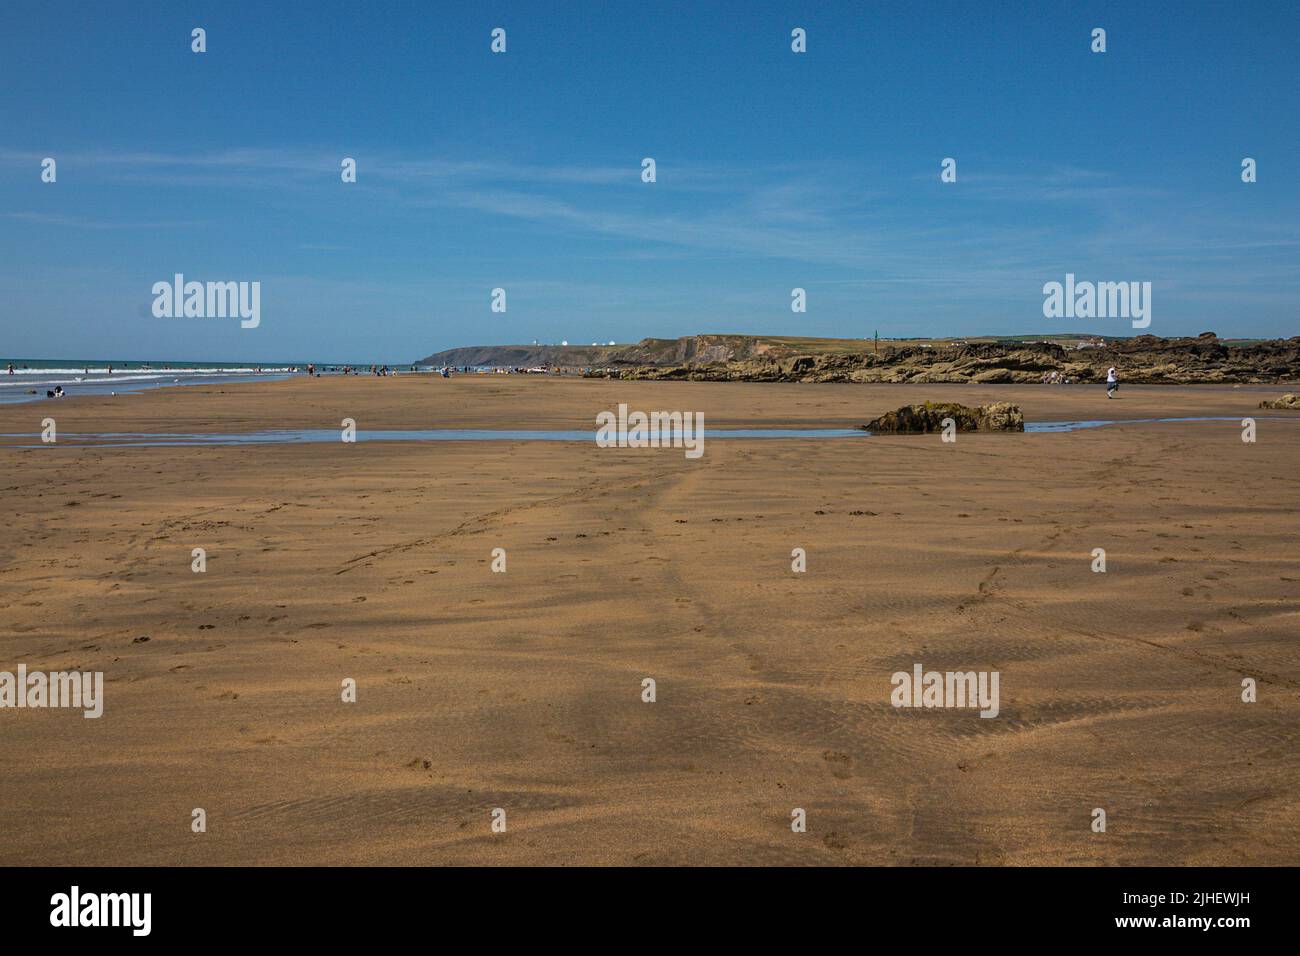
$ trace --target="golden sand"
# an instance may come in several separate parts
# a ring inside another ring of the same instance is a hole
[[[0,540],[0,669],[104,671],[106,701],[98,721],[69,710],[0,710],[0,864],[1293,864],[1300,835],[1300,516],[1300,425],[1254,407],[1277,390],[1124,386],[1112,402],[1100,387],[802,386],[419,376],[205,386],[0,407],[0,432],[36,434],[49,414],[61,432],[224,432],[271,428],[449,428],[592,428],[596,413],[617,407],[703,411],[707,428],[855,425],[911,401],[1019,402],[1028,420],[1259,415],[1258,441],[1243,444],[1239,422],[1127,425],[1062,434],[871,437],[855,440],[710,441],[696,462],[676,450],[599,449],[593,443],[451,442],[164,448],[3,448],[5,533]],[[927,669],[999,671],[1000,715],[891,707],[890,675],[919,663]],[[807,549],[807,573],[791,573],[791,549]],[[192,548],[207,549],[207,573],[191,572]],[[791,832],[791,809],[806,809],[807,833]],[[1241,702],[1245,677],[1258,681],[1258,703]],[[206,810],[207,833],[191,832],[192,809]],[[357,681],[357,703],[340,700],[343,679]],[[1092,833],[1093,808],[1106,809],[1107,832]],[[489,568],[496,547],[509,555],[506,574]],[[1107,573],[1091,571],[1093,549],[1106,549]],[[493,834],[490,812],[506,810],[507,832]],[[657,682],[656,702],[641,701],[645,677]]]

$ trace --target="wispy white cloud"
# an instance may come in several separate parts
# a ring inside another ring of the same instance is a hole
[[[1300,227],[1289,221],[1224,229],[1224,209],[1185,209],[1163,189],[1122,184],[1109,172],[1064,165],[1001,173],[963,167],[958,184],[939,186],[937,173],[909,178],[890,188],[891,178],[842,163],[709,163],[663,158],[655,185],[640,182],[640,156],[621,163],[573,164],[394,155],[379,152],[257,148],[205,153],[97,150],[60,155],[60,175],[132,185],[261,192],[260,201],[310,219],[331,214],[325,191],[339,189],[339,164],[344,154],[357,158],[370,223],[420,223],[434,210],[453,211],[551,236],[587,240],[586,256],[606,259],[779,260],[821,270],[824,281],[1014,288],[1096,263],[1137,268],[1156,280],[1194,271],[1197,285],[1236,285],[1245,273],[1284,289],[1294,288]],[[3,215],[10,223],[100,230],[171,228],[200,222],[136,221],[21,210]],[[39,165],[40,153],[0,148],[0,166]],[[299,249],[329,251],[335,242],[298,243]]]

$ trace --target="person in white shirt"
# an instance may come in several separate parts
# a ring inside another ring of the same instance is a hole
[[[1114,392],[1119,386],[1116,367],[1109,367],[1107,374],[1106,386],[1108,399],[1113,398]]]

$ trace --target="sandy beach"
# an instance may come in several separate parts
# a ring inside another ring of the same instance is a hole
[[[0,669],[103,671],[104,717],[51,709],[1,710],[0,864],[1203,864],[1293,864],[1300,835],[1300,492],[1300,413],[1256,410],[1287,388],[1127,386],[1110,402],[1100,386],[901,386],[625,382],[541,377],[427,375],[228,384],[0,407],[0,437],[6,533],[0,540]],[[694,462],[675,449],[621,449],[552,442],[329,443],[239,447],[75,448],[76,433],[192,433],[335,427],[350,417],[362,428],[592,428],[596,413],[617,407],[702,411],[707,428],[848,427],[922,400],[1020,403],[1027,421],[1258,416],[1257,442],[1242,442],[1240,421],[1116,425],[1068,433],[759,440],[712,440]],[[925,669],[999,672],[1000,713],[891,707],[891,674]],[[67,441],[29,449],[49,415]],[[807,572],[791,572],[793,548],[807,550]],[[506,549],[507,573],[492,572],[492,549]],[[1242,679],[1257,681],[1258,702],[1242,702]],[[191,571],[192,548],[206,549],[207,571]],[[792,809],[806,810],[807,832],[791,832]],[[493,809],[506,810],[507,832],[492,832]],[[206,811],[207,832],[191,831],[193,809]],[[1106,549],[1107,573],[1092,571],[1095,548]],[[1094,808],[1106,810],[1106,832],[1092,832]],[[357,681],[356,703],[340,700],[347,678]],[[656,701],[642,702],[643,679],[656,681]]]

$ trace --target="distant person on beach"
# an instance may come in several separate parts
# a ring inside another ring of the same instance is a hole
[[[7,367],[7,374],[11,375],[15,374],[14,366],[10,363]]]
[[[1117,389],[1119,384],[1117,376],[1117,371],[1115,367],[1109,367],[1107,374],[1107,379],[1106,383],[1107,397],[1109,399],[1114,397],[1114,393]]]

